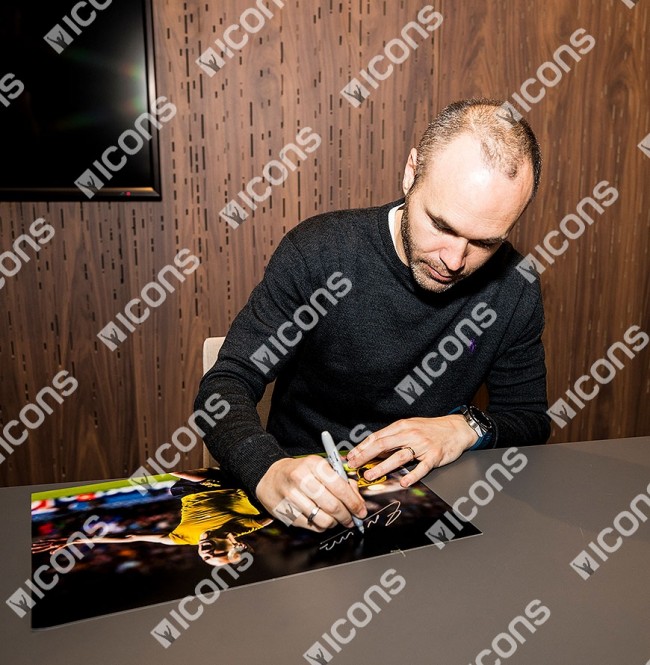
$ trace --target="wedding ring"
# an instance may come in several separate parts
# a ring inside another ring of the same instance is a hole
[[[409,446],[403,446],[402,449],[404,450],[408,450],[411,452],[412,456],[412,461],[416,459],[416,454],[414,450]]]
[[[307,518],[307,522],[309,526],[313,525],[313,520],[320,510],[320,507],[316,506],[311,512]]]

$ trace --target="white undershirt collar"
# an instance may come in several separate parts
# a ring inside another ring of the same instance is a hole
[[[388,214],[388,218],[389,230],[391,235],[392,241],[396,251],[397,251],[396,232],[396,212],[403,207],[403,203],[394,207],[390,210]]]

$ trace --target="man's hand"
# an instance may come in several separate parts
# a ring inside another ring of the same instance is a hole
[[[318,456],[310,456],[300,459],[289,458],[280,460],[271,465],[258,484],[256,491],[257,498],[271,514],[300,527],[320,532],[332,527],[339,523],[348,528],[353,527],[352,514],[363,519],[367,514],[367,509],[355,482],[351,480],[346,481],[336,473],[325,459]],[[318,508],[310,524],[307,518]]]
[[[460,413],[447,416],[435,418],[413,418],[400,420],[372,434],[347,454],[349,467],[358,468],[378,457],[388,457],[380,463],[364,473],[365,480],[373,480],[417,459],[420,463],[399,481],[402,486],[407,487],[419,480],[436,467],[443,466],[455,460],[476,442],[477,436]]]

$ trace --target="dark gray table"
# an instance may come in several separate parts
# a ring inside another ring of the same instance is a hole
[[[160,664],[197,663],[260,665],[306,663],[303,654],[317,640],[330,628],[391,567],[406,580],[406,587],[381,608],[331,660],[335,665],[408,664],[473,665],[482,649],[490,649],[478,663],[493,665],[498,662],[492,643],[532,600],[539,599],[552,614],[534,633],[518,628],[525,642],[500,663],[534,665],[646,665],[650,660],[650,521],[640,522],[636,531],[585,581],[571,566],[571,561],[641,493],[648,493],[650,480],[650,437],[524,448],[529,463],[471,520],[485,533],[438,548],[434,546],[226,591],[165,650],[149,633],[178,603],[170,603],[32,633],[28,616],[21,619],[4,605],[0,629],[0,663],[13,665]],[[30,574],[29,545],[30,540],[29,493],[43,486],[0,489],[0,532],[2,536],[2,571],[0,593],[4,601]],[[466,454],[460,461],[429,474],[426,483],[450,503],[464,495],[505,452],[498,450]],[[502,636],[496,646],[508,654],[513,640]],[[346,638],[353,624],[345,623],[340,630]],[[354,614],[361,625],[365,621],[362,608]],[[613,545],[616,533],[608,533],[604,542]],[[618,523],[631,530],[629,520]]]

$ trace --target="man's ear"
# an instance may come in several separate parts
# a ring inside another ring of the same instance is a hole
[[[417,149],[413,147],[409,154],[404,172],[402,185],[404,194],[406,194],[414,183],[417,167]]]

